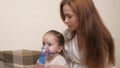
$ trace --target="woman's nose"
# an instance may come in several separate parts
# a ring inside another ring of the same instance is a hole
[[[64,22],[67,24],[69,21],[67,17],[66,17]]]

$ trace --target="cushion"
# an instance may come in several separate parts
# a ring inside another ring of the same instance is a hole
[[[10,50],[6,51],[7,50],[3,51],[0,51],[0,68],[35,68],[36,63],[38,58],[39,58],[40,54],[40,51],[28,50]]]

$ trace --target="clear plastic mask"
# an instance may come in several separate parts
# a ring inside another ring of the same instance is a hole
[[[49,46],[47,44],[45,45],[44,45],[41,51],[41,56],[44,56],[46,59],[50,54]]]
[[[49,49],[49,46],[47,44],[43,46],[41,52],[40,56],[39,61],[40,62],[44,64],[47,57],[49,57],[50,54],[57,54],[58,52],[51,53]]]

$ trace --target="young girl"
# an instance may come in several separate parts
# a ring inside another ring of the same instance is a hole
[[[66,62],[63,56],[61,55],[63,55],[64,43],[65,43],[63,35],[59,32],[55,30],[51,30],[46,33],[45,34],[43,37],[43,44],[42,48],[48,48],[49,52],[49,54],[47,58],[46,57],[45,62],[43,65],[40,61],[40,63],[44,66],[44,64],[47,65],[66,65]],[[40,59],[37,61],[38,64]],[[36,67],[39,68],[43,68],[41,67]]]

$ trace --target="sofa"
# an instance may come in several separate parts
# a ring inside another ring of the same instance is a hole
[[[36,62],[40,55],[40,51],[30,50],[3,50],[5,51],[0,51],[0,68],[36,68]]]
[[[19,50],[8,50],[0,51],[0,68],[36,68],[36,63],[40,55],[40,51],[30,50],[26,50],[23,49]],[[119,68],[118,66],[117,68]]]

